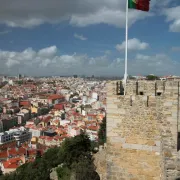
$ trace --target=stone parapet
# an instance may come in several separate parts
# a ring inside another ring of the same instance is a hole
[[[126,95],[117,95],[118,91],[117,82],[111,82],[107,84],[107,159],[107,167],[108,169],[107,180],[118,180],[122,179],[129,180],[167,180],[174,179],[178,176],[177,163],[178,156],[177,149],[178,144],[179,110],[179,83],[174,81],[168,82],[159,81],[155,82],[143,81],[138,83],[134,81],[127,83]]]

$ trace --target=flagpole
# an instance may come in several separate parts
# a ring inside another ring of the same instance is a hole
[[[124,96],[126,94],[126,90],[127,76],[127,64],[128,50],[128,0],[126,0],[126,26],[125,41],[125,67],[124,82]]]

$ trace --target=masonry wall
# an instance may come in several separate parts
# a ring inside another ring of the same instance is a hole
[[[132,82],[128,82],[126,90],[126,95],[117,95],[116,82],[111,82],[107,84],[107,173],[108,171],[107,179],[110,180],[157,180],[174,179],[178,176],[177,167],[177,144],[178,122],[179,107],[178,90],[179,92],[178,82],[149,82],[145,81],[137,83],[133,81]]]

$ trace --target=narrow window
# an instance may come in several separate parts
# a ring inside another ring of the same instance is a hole
[[[161,96],[162,93],[161,92],[157,92],[157,96]]]
[[[130,98],[130,106],[132,106],[132,95]]]

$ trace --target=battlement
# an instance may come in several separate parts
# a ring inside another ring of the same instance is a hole
[[[126,95],[145,95],[150,96],[152,95],[157,96],[161,96],[162,94],[167,95],[171,95],[169,96],[176,95],[179,93],[179,88],[180,84],[179,81],[128,81],[126,87]],[[123,84],[120,80],[119,82],[116,82],[117,89],[117,93],[122,94],[123,88],[124,90]]]
[[[158,81],[154,82],[150,81],[128,81],[126,89],[126,96],[123,91],[124,89],[122,82],[118,81],[107,83],[107,150],[108,180],[115,179],[119,180],[120,178],[129,179],[140,179],[144,180],[149,179],[166,180],[175,179],[178,175],[177,171],[178,143],[178,126],[180,131],[179,120],[179,112],[180,108],[179,103],[179,81]]]

